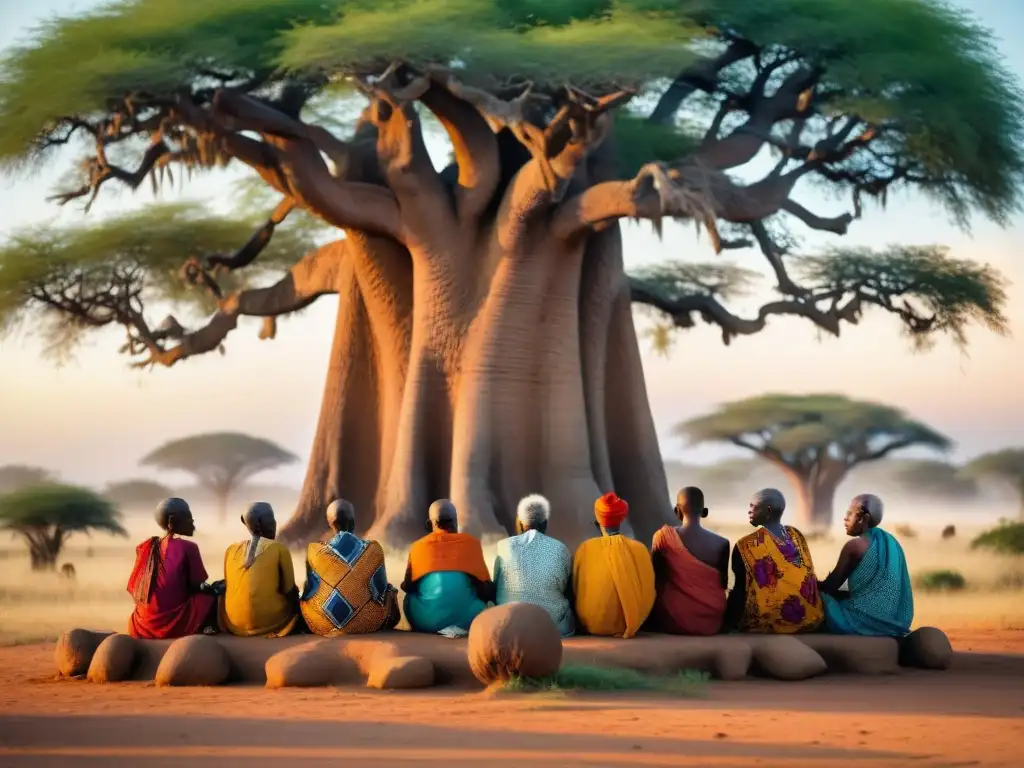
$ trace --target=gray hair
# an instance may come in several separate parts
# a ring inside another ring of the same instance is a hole
[[[770,506],[772,510],[778,514],[782,514],[785,511],[786,503],[784,496],[778,489],[772,488],[766,488],[759,491],[752,496],[751,502],[755,507]]]
[[[525,530],[547,522],[550,515],[550,503],[544,496],[537,494],[530,494],[519,501],[517,508],[517,518]]]
[[[877,496],[873,494],[860,494],[851,501],[850,507],[857,507],[865,512],[870,519],[873,527],[881,524],[883,518],[884,508],[882,500]]]

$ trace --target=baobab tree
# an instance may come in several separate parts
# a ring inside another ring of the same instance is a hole
[[[835,395],[778,395],[770,394],[724,404],[710,414],[678,425],[676,432],[694,442],[725,442],[750,451],[773,464],[786,475],[796,495],[796,524],[815,529],[826,529],[832,524],[835,492],[850,471],[858,465],[882,459],[897,451],[918,446],[944,451],[952,445],[947,438],[894,408]]]
[[[241,316],[264,318],[262,338],[274,338],[277,320],[330,293],[339,299],[329,371],[301,500],[281,537],[295,542],[320,532],[323,506],[341,493],[354,502],[370,535],[397,546],[417,537],[430,499],[450,496],[470,532],[511,530],[517,498],[542,491],[557,510],[550,532],[572,543],[588,533],[593,498],[612,488],[631,502],[634,531],[644,539],[669,518],[666,481],[644,383],[632,309],[638,303],[657,313],[661,336],[703,321],[720,327],[724,341],[762,330],[773,316],[799,315],[833,336],[869,309],[891,313],[917,344],[948,333],[960,344],[971,321],[1002,330],[1002,279],[989,267],[958,260],[935,245],[797,255],[785,223],[842,236],[861,213],[863,202],[901,188],[920,188],[964,223],[975,210],[1001,223],[1019,206],[1023,164],[1021,97],[985,32],[971,18],[929,0],[786,0],[711,0],[409,0],[375,5],[323,0],[140,0],[49,23],[4,61],[0,111],[0,157],[9,167],[43,160],[70,146],[86,149],[82,179],[56,199],[90,201],[107,188],[230,164],[246,166],[279,197],[265,222],[235,251],[182,247],[183,278],[217,303],[207,322],[188,329],[173,316],[156,328],[147,317],[146,249],[111,248],[106,280],[80,280],[76,263],[44,247],[45,268],[35,268],[32,236],[4,251],[3,261],[20,265],[5,286],[8,307],[68,317],[79,327],[123,325],[138,365],[171,366],[223,346]],[[660,232],[665,219],[697,222],[716,251],[759,248],[781,294],[749,318],[732,313],[723,301],[751,276],[739,266],[674,263],[627,276],[618,221],[647,220]],[[224,281],[255,269],[298,210],[338,232],[336,239],[311,250],[268,289],[229,288]],[[800,180],[814,180],[849,198],[849,210],[835,217],[812,211],[793,195]],[[424,125],[439,126],[452,152],[440,170],[427,152]],[[773,166],[754,180],[738,173],[768,155]],[[357,101],[356,117],[343,133],[333,127]]]

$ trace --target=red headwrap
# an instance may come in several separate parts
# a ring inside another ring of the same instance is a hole
[[[626,519],[628,512],[628,503],[617,496],[613,491],[601,497],[595,502],[594,511],[597,522],[604,528],[616,528]]]

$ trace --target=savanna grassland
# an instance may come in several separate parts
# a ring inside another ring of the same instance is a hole
[[[32,572],[26,550],[16,538],[0,542],[0,644],[6,645],[55,639],[64,629],[75,627],[123,631],[132,604],[125,587],[132,564],[136,544],[157,531],[147,510],[128,510],[124,521],[130,537],[93,536],[72,539],[58,562],[74,564],[77,573],[73,582],[53,572]],[[902,541],[914,579],[929,571],[951,569],[959,572],[966,581],[966,589],[954,592],[931,592],[915,589],[915,626],[932,625],[947,629],[1024,629],[1024,558],[995,555],[970,549],[969,542],[984,526],[961,526],[955,538],[944,541],[940,535],[941,525],[907,525],[894,521],[890,528]],[[244,528],[233,520],[220,527],[203,519],[200,512],[197,539],[211,580],[223,577],[223,553],[228,544],[245,538]],[[837,533],[830,537],[813,539],[810,544],[819,577],[823,578],[834,564],[844,539]],[[388,577],[396,586],[402,581],[406,557],[405,551],[388,551]],[[740,525],[710,526],[733,541],[750,529]],[[293,550],[294,573],[301,588],[304,578],[304,554]],[[484,540],[487,563],[493,563],[493,541]]]

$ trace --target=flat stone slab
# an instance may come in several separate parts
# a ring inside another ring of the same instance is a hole
[[[365,685],[377,668],[394,664],[394,659],[420,658],[419,669],[424,670],[427,661],[434,668],[433,684],[480,689],[467,660],[467,640],[401,631],[389,632],[330,639],[307,635],[270,639],[216,635],[208,638],[223,647],[230,662],[226,683],[256,684],[277,687],[295,685]],[[758,651],[771,637],[738,634],[709,637],[691,637],[643,633],[632,639],[577,637],[564,639],[562,665],[588,665],[631,669],[649,674],[668,676],[687,670],[706,671],[717,679],[738,680],[750,674],[794,680],[786,670],[773,671],[763,660],[780,658],[780,646]],[[826,674],[891,674],[900,672],[900,643],[893,639],[822,635],[789,635],[822,658]],[[137,640],[134,645],[134,659],[127,680],[154,681],[162,659],[175,640]],[[64,637],[58,643],[55,661],[59,675],[72,668],[86,670],[97,646],[109,633],[95,633],[95,646],[79,630],[68,630],[67,637],[74,633],[74,665],[60,657],[61,649],[72,647]]]

